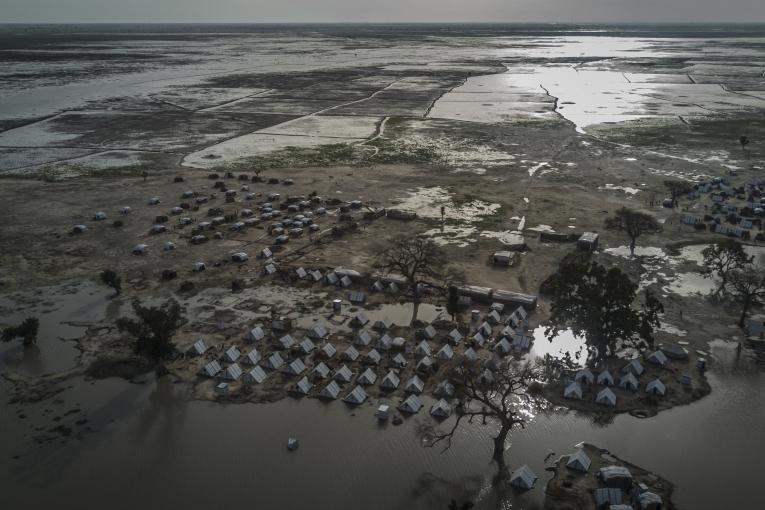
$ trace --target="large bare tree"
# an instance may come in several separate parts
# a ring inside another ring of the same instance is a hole
[[[540,367],[532,363],[509,360],[504,362],[494,372],[482,367],[479,362],[467,363],[452,368],[448,373],[448,379],[454,386],[458,404],[456,408],[456,419],[448,431],[434,435],[428,445],[433,446],[443,444],[445,450],[451,447],[453,436],[462,423],[474,423],[477,418],[482,425],[493,424],[500,426],[494,438],[493,458],[498,464],[500,476],[504,476],[507,471],[504,456],[506,440],[514,428],[525,428],[529,414],[526,409],[529,404],[540,404],[541,400],[537,397],[538,393],[530,390],[534,383],[540,380],[542,373]]]
[[[606,229],[624,232],[630,239],[630,244],[629,246],[631,255],[633,258],[637,239],[643,234],[649,234],[661,232],[661,225],[656,218],[649,214],[623,207],[615,212],[614,216],[607,218],[605,223]]]
[[[744,327],[745,321],[748,313],[752,305],[765,302],[765,270],[755,264],[747,264],[743,268],[734,270],[729,273],[727,283],[730,294],[742,302],[742,312],[738,323],[740,327]]]
[[[385,275],[396,274],[403,276],[407,281],[415,307],[412,322],[416,321],[417,309],[421,300],[423,288],[433,288],[443,293],[447,291],[449,286],[462,279],[460,273],[449,267],[445,253],[438,245],[431,240],[421,236],[401,236],[394,239],[388,248],[382,250],[376,265],[376,269]]]

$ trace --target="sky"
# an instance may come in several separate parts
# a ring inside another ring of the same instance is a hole
[[[765,22],[765,0],[0,0],[0,22],[264,22],[569,22]]]

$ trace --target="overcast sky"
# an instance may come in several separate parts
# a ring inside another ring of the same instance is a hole
[[[639,22],[644,21],[677,22],[683,21],[706,22],[738,21],[765,22],[765,0],[0,0],[0,22],[439,22],[525,22],[530,21],[553,22]]]

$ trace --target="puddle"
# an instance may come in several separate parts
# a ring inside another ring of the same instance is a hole
[[[613,184],[608,184],[608,183],[603,186],[599,186],[597,190],[621,191],[627,194],[633,195],[637,194],[640,190],[636,188],[622,186],[618,186]]]
[[[577,336],[570,330],[562,331],[550,341],[546,336],[544,326],[539,326],[533,330],[534,341],[529,353],[529,357],[534,358],[549,355],[553,357],[562,357],[568,354],[572,360],[581,366],[585,366],[587,359],[587,345],[584,337]]]

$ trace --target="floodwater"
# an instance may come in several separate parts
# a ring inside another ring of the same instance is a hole
[[[735,348],[718,343],[713,350],[720,363],[710,375],[712,395],[695,404],[668,411],[648,420],[619,415],[611,425],[594,425],[589,418],[568,412],[536,416],[528,427],[514,434],[506,456],[511,467],[527,462],[541,479],[529,493],[498,494],[491,488],[490,427],[471,425],[461,428],[448,452],[422,446],[420,431],[435,423],[426,415],[432,399],[420,413],[399,426],[378,424],[373,415],[376,402],[352,410],[339,401],[327,404],[311,399],[288,399],[272,404],[223,405],[207,402],[187,402],[167,379],[137,385],[111,379],[93,384],[77,380],[63,398],[67,404],[86,408],[92,431],[68,442],[29,446],[29,426],[49,403],[25,406],[26,420],[16,419],[13,413],[2,413],[0,423],[8,439],[0,447],[4,466],[0,486],[8,508],[95,508],[106,504],[115,509],[178,507],[190,508],[231,507],[250,503],[265,508],[326,508],[411,509],[443,508],[450,497],[478,499],[478,508],[539,508],[548,476],[544,458],[568,453],[581,441],[591,442],[673,481],[677,486],[675,501],[680,507],[698,510],[726,508],[734,500],[741,509],[759,497],[759,457],[765,449],[765,438],[760,431],[765,415],[761,392],[765,374],[752,369],[750,363],[736,357]],[[300,449],[288,453],[285,444],[289,435],[300,439]]]

